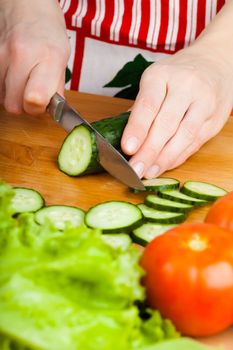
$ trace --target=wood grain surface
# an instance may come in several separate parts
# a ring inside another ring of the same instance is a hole
[[[95,204],[109,200],[126,200],[136,204],[142,202],[145,196],[144,194],[133,194],[123,185],[106,173],[76,178],[69,177],[58,170],[57,165],[57,156],[61,145],[66,135],[65,131],[58,125],[47,114],[37,117],[25,115],[15,116],[9,114],[0,107],[0,177],[12,185],[33,188],[39,191],[45,199],[47,204],[59,204],[76,205],[86,210]],[[204,145],[199,151],[178,168],[162,175],[179,179],[182,183],[187,180],[195,180],[206,181],[220,186],[228,190],[233,190],[233,117],[228,122],[217,136]],[[127,110],[131,106],[132,101],[69,91],[65,94],[69,102],[87,119],[91,121],[118,114]],[[233,350],[233,330],[230,329],[222,335],[202,340],[210,344],[224,345],[225,350]],[[189,216],[187,222],[201,222],[206,214],[208,207],[195,209]]]

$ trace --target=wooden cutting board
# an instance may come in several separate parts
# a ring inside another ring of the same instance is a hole
[[[125,200],[135,203],[143,202],[144,194],[133,194],[123,185],[106,173],[76,178],[69,177],[58,170],[56,162],[58,152],[67,133],[57,125],[48,114],[37,117],[25,115],[15,116],[11,115],[0,108],[0,177],[12,185],[33,188],[39,191],[45,199],[47,204],[63,204],[79,206],[85,210],[98,203],[108,200]],[[175,170],[167,172],[164,176],[174,177],[183,182],[187,180],[195,180],[206,181],[220,186],[228,190],[233,190],[233,117],[228,122],[220,133],[206,144],[184,164]],[[86,118],[91,121],[118,114],[127,110],[131,106],[132,101],[80,93],[70,91],[65,94],[69,102]],[[206,341],[215,344],[225,344],[225,350],[233,350],[233,331],[229,330],[226,334],[209,339]],[[206,214],[208,207],[196,209],[191,213],[187,221],[192,222],[201,222]]]

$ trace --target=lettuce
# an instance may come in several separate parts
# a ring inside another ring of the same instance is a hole
[[[211,348],[204,345],[198,342],[188,338],[181,338],[173,340],[168,340],[158,344],[151,346],[144,347],[139,350],[209,350],[214,350],[211,346]],[[216,350],[223,350],[222,346],[217,348],[214,349]]]
[[[139,250],[132,245],[127,251],[121,251],[106,244],[101,237],[101,232],[84,227],[74,228],[68,225],[62,232],[57,230],[49,221],[40,226],[34,220],[34,215],[30,213],[22,214],[15,218],[11,209],[11,199],[14,193],[9,186],[0,182],[0,350],[105,350],[115,349],[120,350],[131,350],[138,349],[155,344],[163,344],[164,340],[178,338],[179,334],[169,320],[164,320],[159,312],[144,308],[143,313],[140,306],[145,304],[145,292],[140,283],[143,272],[138,263],[140,256]]]

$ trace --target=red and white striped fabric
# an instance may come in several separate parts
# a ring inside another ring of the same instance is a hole
[[[120,89],[112,88],[103,88],[127,62],[132,61],[140,52],[147,61],[155,61],[167,55],[172,54],[191,43],[214,17],[224,4],[225,0],[60,0],[60,5],[64,13],[72,50],[68,66],[72,73],[72,78],[67,84],[67,88],[88,92],[112,95]]]

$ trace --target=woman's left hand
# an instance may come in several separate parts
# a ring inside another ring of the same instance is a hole
[[[196,43],[191,46],[162,61],[153,64],[146,69],[141,78],[139,93],[131,110],[130,117],[122,138],[122,148],[125,153],[132,156],[130,160],[131,165],[140,177],[153,178],[168,170],[178,166],[194,153],[207,141],[218,133],[227,121],[233,105],[233,67],[223,54],[214,52],[211,48]]]

